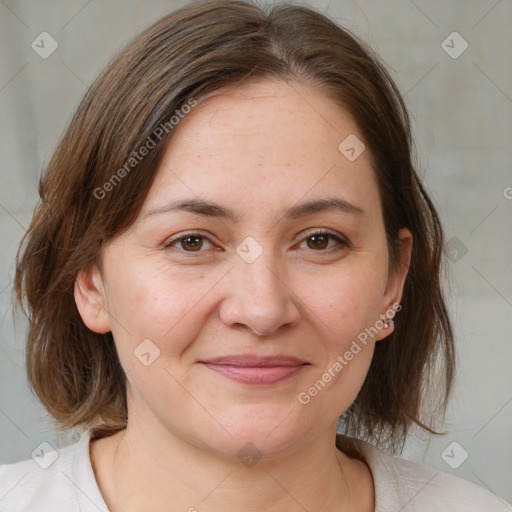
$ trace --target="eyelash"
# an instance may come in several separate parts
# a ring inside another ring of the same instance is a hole
[[[300,243],[314,236],[327,235],[336,241],[341,247],[350,248],[351,244],[347,241],[334,233],[327,230],[317,230],[307,234],[300,242]],[[187,239],[187,238],[194,237],[205,239],[212,243],[206,236],[198,232],[192,231],[171,239],[164,243],[163,246],[166,249],[170,249],[175,244]],[[198,255],[206,251],[201,250],[197,251],[190,251],[182,250],[179,252]],[[330,253],[333,248],[329,249],[325,249],[316,251],[312,250],[313,252],[326,253]]]

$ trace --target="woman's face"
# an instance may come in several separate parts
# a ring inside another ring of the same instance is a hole
[[[328,431],[355,399],[370,365],[375,343],[391,333],[378,319],[400,300],[410,249],[409,233],[403,229],[402,257],[405,267],[403,273],[388,276],[388,255],[380,199],[368,149],[361,147],[362,135],[350,115],[308,86],[277,81],[243,86],[235,93],[211,97],[193,109],[178,125],[140,215],[132,227],[103,249],[101,274],[96,266],[80,274],[74,294],[85,325],[97,332],[112,331],[119,357],[127,376],[129,418],[152,436],[169,432],[200,447],[235,456],[250,441],[265,458],[288,452]]]

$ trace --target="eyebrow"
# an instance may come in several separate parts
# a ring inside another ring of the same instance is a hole
[[[172,202],[166,205],[150,210],[145,214],[144,219],[152,215],[176,211],[186,211],[200,216],[225,219],[228,219],[236,223],[240,218],[233,210],[213,202],[192,198]],[[347,201],[341,198],[327,198],[312,201],[293,206],[285,212],[284,218],[289,219],[299,219],[315,213],[329,211],[340,211],[348,214],[360,216],[366,213],[362,208]]]

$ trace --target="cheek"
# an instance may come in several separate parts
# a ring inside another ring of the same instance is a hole
[[[138,273],[128,281],[122,279],[117,282],[116,303],[115,315],[119,322],[114,321],[112,330],[118,355],[137,402],[132,402],[132,407],[139,407],[140,403],[146,403],[155,412],[159,413],[162,399],[171,410],[181,407],[190,399],[189,392],[194,392],[195,388],[188,382],[180,364],[181,356],[199,335],[204,323],[200,316],[205,317],[205,296],[214,284],[200,274],[194,276],[155,270],[144,272],[138,269]]]
[[[332,340],[337,349],[342,350],[346,344],[367,328],[374,325],[381,311],[386,275],[381,263],[376,261],[362,264],[347,265],[326,277],[323,286],[319,286],[317,279],[314,288],[311,283],[304,283],[304,289],[313,290],[305,301],[317,318],[321,320],[331,334],[328,338]]]
[[[315,402],[321,414],[332,414],[334,418],[348,408],[357,395],[363,383],[372,359],[375,343],[373,339],[381,311],[386,275],[384,267],[381,262],[369,259],[364,262],[348,265],[329,276],[322,287],[308,287],[316,292],[309,296],[306,302],[311,312],[310,317],[316,325],[314,329],[318,334],[318,342],[322,347],[323,356],[318,359],[318,372],[305,391],[304,400],[310,399]],[[336,404],[333,411],[329,410],[329,404]]]
[[[112,330],[121,362],[129,369],[133,363],[133,353],[144,340],[149,339],[157,346],[163,359],[183,351],[201,329],[201,322],[197,320],[199,314],[204,314],[204,297],[214,284],[200,274],[193,276],[156,268],[145,271],[138,265],[136,273],[118,272],[110,284],[111,290],[109,304]]]
[[[374,326],[379,317],[381,305],[382,290],[378,279],[362,279],[357,274],[351,273],[330,281],[329,297],[317,295],[311,307],[313,314],[311,316],[316,324],[314,329],[318,334],[318,346],[322,348],[322,356],[318,358],[318,368],[313,378],[309,379],[298,398],[301,405],[311,409],[311,417],[321,417],[335,421],[342,413],[348,409],[357,396],[363,384],[372,360],[375,344],[373,337],[376,333]]]

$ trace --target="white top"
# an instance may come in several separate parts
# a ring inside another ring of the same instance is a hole
[[[11,464],[0,465],[0,512],[109,512],[97,484],[93,471],[89,455],[90,430],[85,430],[78,442],[55,451],[46,443],[34,454],[34,458]],[[358,449],[363,455],[372,473],[375,486],[376,512],[441,512],[503,512],[512,510],[510,505],[490,492],[463,479],[428,466],[390,455],[363,441],[355,440]]]

